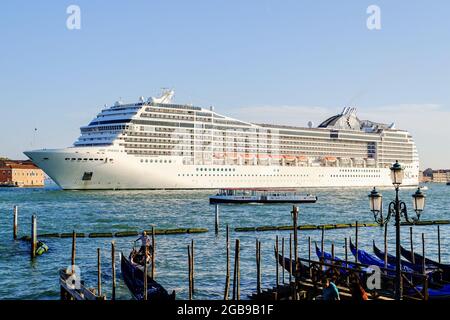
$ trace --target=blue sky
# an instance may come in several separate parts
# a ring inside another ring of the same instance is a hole
[[[450,1],[325,1],[271,1],[221,1],[217,0],[191,1],[76,1],[2,1],[0,13],[0,94],[0,113],[3,133],[0,138],[0,155],[23,159],[22,151],[32,148],[70,146],[79,134],[79,127],[89,122],[105,103],[111,104],[120,97],[125,101],[136,101],[139,96],[157,95],[161,87],[173,87],[176,91],[176,101],[204,106],[214,105],[218,112],[251,121],[305,125],[310,120],[317,123],[348,105],[357,106],[360,117],[388,123],[395,122],[397,127],[409,130],[416,140],[423,167],[450,168],[450,149],[444,143],[450,133],[450,22],[448,18]],[[67,30],[66,25],[66,9],[71,3],[81,7],[81,30]],[[367,7],[374,4],[381,8],[381,30],[367,30]]]

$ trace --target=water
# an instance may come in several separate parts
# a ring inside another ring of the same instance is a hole
[[[36,213],[38,217],[38,233],[91,232],[112,232],[148,229],[154,224],[157,228],[209,228],[208,234],[165,235],[157,236],[156,279],[170,291],[176,290],[178,298],[187,298],[188,277],[187,246],[193,237],[195,241],[195,299],[223,299],[226,269],[225,250],[225,224],[230,225],[231,251],[233,257],[234,239],[238,237],[241,243],[241,297],[245,298],[256,289],[255,237],[262,241],[262,287],[275,285],[275,262],[273,251],[275,236],[289,238],[289,231],[243,232],[234,232],[235,227],[291,224],[290,205],[229,205],[220,207],[220,235],[216,237],[214,231],[214,207],[208,204],[208,196],[213,191],[62,191],[53,185],[40,189],[12,189],[0,188],[0,299],[59,299],[58,270],[70,264],[71,238],[42,239],[51,247],[49,252],[31,262],[28,242],[12,240],[12,205],[19,205],[19,236],[30,235],[31,214]],[[300,205],[299,224],[351,223],[357,220],[361,222],[373,222],[368,206],[368,189],[318,189],[303,191],[317,195],[319,199],[317,203]],[[97,280],[97,247],[102,250],[103,291],[110,297],[111,279],[111,238],[78,238],[76,264],[81,268],[82,277],[89,286],[95,287]],[[438,184],[428,184],[426,209],[422,219],[449,219],[450,197],[450,187]],[[428,257],[437,259],[437,239],[436,226],[416,226],[414,241],[417,249],[421,248],[421,232],[426,234]],[[325,231],[325,248],[329,251],[333,240],[337,256],[343,256],[344,237],[354,236],[354,229],[339,229]],[[382,248],[383,229],[375,228],[360,228],[359,246],[369,252],[374,238]],[[320,230],[299,231],[299,248],[300,256],[307,258],[307,237],[311,237],[313,242],[320,241]],[[450,263],[449,237],[450,225],[441,225],[442,261]],[[130,295],[120,275],[120,263],[117,267],[117,299],[129,299]],[[128,252],[134,238],[115,238],[117,251]],[[401,191],[401,197],[411,209],[412,188]],[[395,194],[389,189],[382,189],[385,205]],[[402,243],[409,247],[409,233],[407,228],[402,228]],[[394,251],[394,231],[391,225],[389,235],[390,253]]]

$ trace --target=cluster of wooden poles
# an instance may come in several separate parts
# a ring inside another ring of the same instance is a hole
[[[232,296],[231,300],[240,300],[240,241],[236,238],[235,243]],[[290,260],[298,261],[298,237],[297,233],[298,229],[298,207],[293,206],[292,212],[293,234],[289,234],[289,256]],[[190,301],[192,299],[195,291],[194,278],[194,240],[192,239],[191,244],[187,246],[188,258],[188,270],[189,286],[188,297]],[[226,276],[224,294],[224,300],[228,300],[230,296],[230,245],[229,228],[227,224],[226,229]],[[256,289],[257,293],[261,293],[261,242],[256,238],[256,256],[257,280]],[[32,215],[31,222],[31,256],[34,258],[36,254],[37,236],[37,220],[36,215]],[[111,241],[111,247],[112,269],[112,299],[115,300],[116,290],[115,246],[115,241]],[[101,261],[101,255],[100,248],[97,248],[97,266],[98,271],[97,288],[97,296],[102,298]],[[152,242],[153,252],[151,256],[151,277],[155,278],[155,254],[156,250],[155,235],[155,230],[152,226]],[[13,212],[13,238],[17,240],[18,230],[18,207],[14,205]],[[72,232],[72,257],[71,262],[73,267],[75,266],[76,244],[76,233]],[[384,231],[384,262],[386,268],[388,259],[387,236],[387,224]],[[438,224],[437,227],[438,260],[441,264],[441,250],[440,227]],[[147,299],[147,280],[148,266],[146,262],[144,269],[144,299]],[[219,205],[215,206],[215,231],[217,235],[219,231]],[[276,287],[279,288],[279,262],[276,258]],[[358,249],[358,221],[355,222],[355,245],[357,251]],[[321,228],[321,251],[324,255],[324,238],[325,228]],[[413,228],[410,226],[410,236],[411,252],[414,253],[413,238]],[[308,237],[308,261],[311,261],[311,237]],[[275,253],[278,258],[279,251],[279,239],[277,234],[275,244]],[[284,258],[285,248],[285,238],[281,238],[281,254]],[[345,262],[348,262],[348,247],[347,238],[345,238]],[[425,258],[425,236],[422,232],[422,254]],[[292,263],[289,267],[289,284],[292,280]],[[332,258],[334,261],[334,242],[331,243],[331,252]],[[285,267],[283,264],[282,273],[283,285],[285,282]],[[357,255],[354,262],[358,263]],[[425,271],[425,265],[423,267]]]

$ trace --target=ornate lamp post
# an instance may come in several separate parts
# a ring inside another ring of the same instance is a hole
[[[408,223],[416,223],[420,218],[420,216],[424,209],[425,203],[425,196],[421,191],[419,187],[413,195],[413,207],[417,217],[408,218],[407,208],[405,203],[399,199],[399,188],[403,181],[404,173],[402,166],[397,161],[390,167],[391,173],[391,179],[394,186],[396,194],[395,199],[389,203],[388,212],[386,217],[383,216],[382,195],[374,188],[369,195],[370,209],[374,215],[374,220],[381,226],[389,222],[391,215],[395,214],[396,238],[396,268],[395,291],[396,300],[402,300],[402,288],[401,265],[400,238],[400,225],[402,216]]]

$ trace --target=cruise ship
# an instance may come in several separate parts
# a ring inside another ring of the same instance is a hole
[[[174,91],[165,89],[160,97],[140,98],[137,103],[126,104],[118,100],[113,106],[107,106],[87,125],[81,127],[81,135],[72,147],[61,149],[48,149],[29,151],[24,153],[63,189],[180,189],[314,187],[358,187],[391,186],[389,167],[397,160],[402,164],[405,170],[404,186],[418,186],[419,162],[417,149],[411,135],[407,131],[396,129],[394,124],[388,125],[358,118],[355,108],[345,107],[342,112],[327,119],[315,128],[310,121],[306,127],[252,123],[221,115],[212,108],[203,108],[186,104],[172,104]]]

